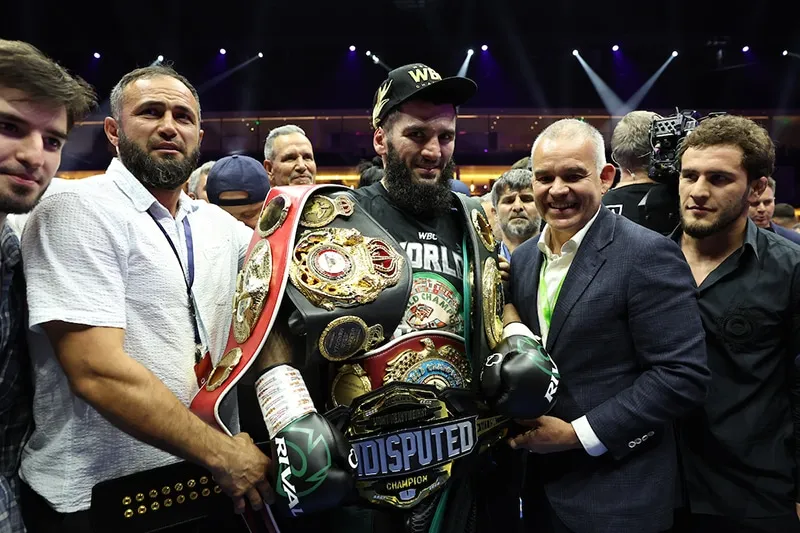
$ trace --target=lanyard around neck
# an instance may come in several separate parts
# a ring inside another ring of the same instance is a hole
[[[565,274],[559,282],[552,299],[548,298],[547,284],[545,278],[545,272],[547,267],[548,261],[547,257],[544,257],[544,260],[540,270],[539,279],[539,286],[538,297],[542,307],[544,323],[549,331],[553,312],[566,276]]]
[[[183,225],[187,248],[187,269],[185,273],[177,248],[163,227],[151,212],[147,211],[150,216],[166,239],[176,258],[180,267],[183,280],[185,281],[194,331],[195,343],[198,349],[196,351],[196,359],[199,361],[198,353],[201,349],[202,342],[200,338],[197,316],[192,290],[194,278],[194,260],[192,230],[187,217],[183,217]]]

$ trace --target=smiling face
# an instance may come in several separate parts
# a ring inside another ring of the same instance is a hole
[[[31,100],[29,96],[21,91],[0,86],[0,215],[11,213],[23,213],[30,211],[48,187],[60,164],[62,150],[67,134],[68,121],[66,107],[49,105]]]
[[[453,153],[455,146],[455,135],[456,113],[452,104],[441,105],[415,99],[405,103],[384,121],[384,125],[375,131],[373,142],[376,153],[384,159],[385,173],[382,182],[397,205],[416,216],[432,217],[441,215],[450,209],[452,197],[449,181],[454,173]]]
[[[758,200],[766,185],[766,177],[749,182],[746,172],[742,165],[743,152],[741,148],[731,145],[717,145],[703,148],[687,148],[681,159],[681,173],[679,181],[679,191],[682,228],[687,235],[700,239],[730,230],[746,218],[749,203]]]
[[[150,78],[139,78],[124,88],[122,107],[118,123],[114,118],[106,118],[105,127],[108,138],[117,148],[121,161],[144,185],[161,189],[175,189],[185,182],[196,166],[199,155],[199,147],[203,133],[199,126],[199,104],[190,90],[181,81],[169,76],[157,76]]]
[[[613,181],[615,171],[613,165],[605,165],[598,176],[597,160],[594,144],[588,138],[577,135],[564,135],[554,138],[544,138],[537,144],[533,154],[533,171],[534,175],[533,188],[536,207],[539,213],[549,226],[551,234],[557,243],[562,244],[571,238],[591,220],[599,209],[604,188],[608,188]]]
[[[313,148],[309,140],[305,135],[298,133],[291,133],[277,136],[274,140],[273,149],[273,159],[265,161],[265,168],[268,173],[271,186],[302,185],[314,184],[317,170],[313,152]]]

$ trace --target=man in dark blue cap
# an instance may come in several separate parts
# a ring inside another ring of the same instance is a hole
[[[215,163],[208,175],[206,189],[209,202],[217,205],[248,226],[254,228],[261,210],[262,205],[269,191],[270,187],[268,174],[260,162],[248,156],[233,155],[221,159]]]

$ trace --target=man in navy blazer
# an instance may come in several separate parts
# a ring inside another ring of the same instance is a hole
[[[538,335],[560,370],[559,396],[548,415],[525,423],[533,429],[509,442],[512,447],[531,450],[524,496],[526,530],[535,532],[616,533],[662,532],[671,526],[676,488],[677,461],[673,421],[704,401],[710,376],[706,361],[704,338],[692,277],[677,244],[601,207],[601,194],[613,181],[614,167],[606,163],[602,135],[585,122],[569,119],[553,123],[537,138],[532,150],[535,202],[547,225],[538,240],[529,240],[514,252],[509,290],[522,324],[508,324],[507,329],[524,325]]]

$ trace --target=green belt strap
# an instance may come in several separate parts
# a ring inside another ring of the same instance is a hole
[[[441,497],[439,502],[428,533],[439,533],[441,529],[443,521],[448,498],[450,487],[449,483],[448,485],[444,490]]]
[[[465,233],[462,240],[463,272],[462,282],[463,292],[462,302],[463,322],[463,333],[465,349],[465,355],[470,364],[470,368],[472,368],[472,364],[470,348],[470,339],[471,327],[470,318],[471,314],[470,303],[472,299],[471,296],[469,273],[469,266],[467,248],[467,239]]]

